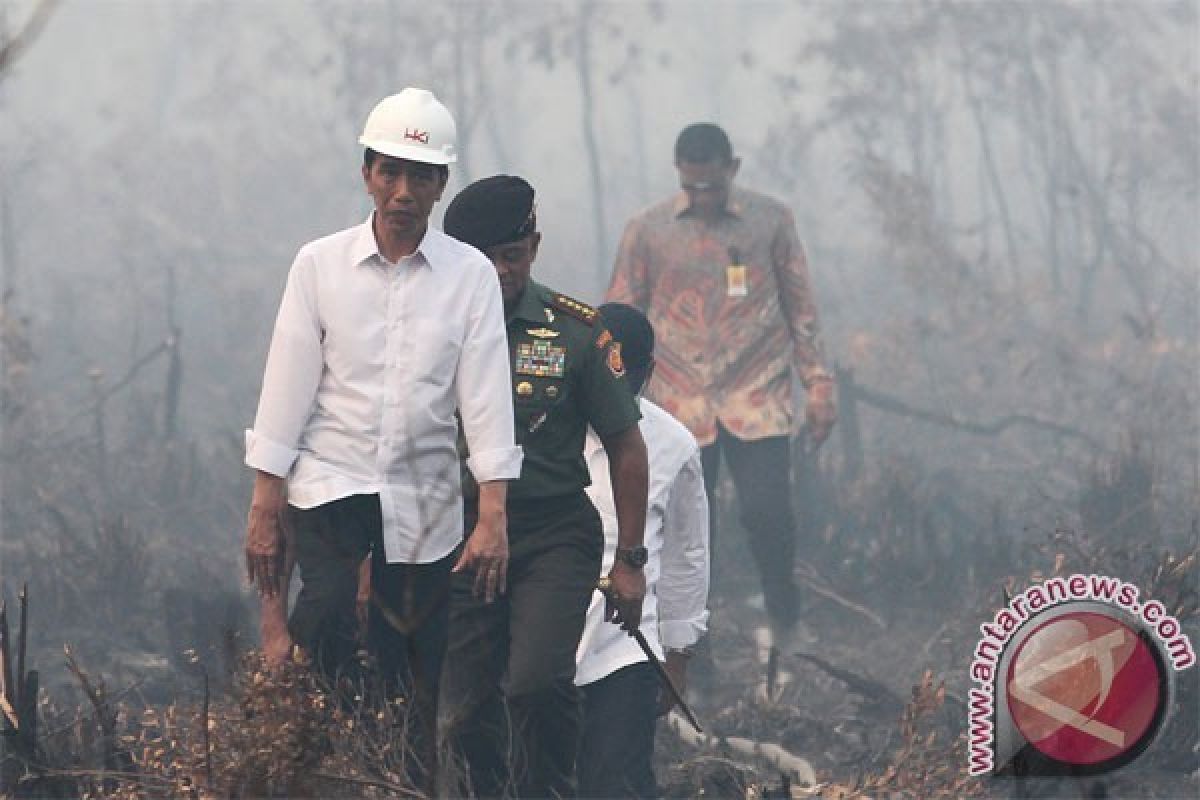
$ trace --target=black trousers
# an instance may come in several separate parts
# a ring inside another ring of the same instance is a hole
[[[473,575],[462,573],[452,578],[450,641],[443,680],[444,728],[449,748],[464,769],[469,786],[459,786],[458,796],[538,798],[574,797],[574,768],[581,714],[578,692],[574,686],[575,655],[593,590],[601,569],[603,535],[599,516],[584,492],[536,502],[509,502],[508,510],[510,560],[507,593],[489,605],[473,595]],[[468,530],[473,527],[477,511],[469,506],[466,511]]]
[[[343,700],[365,690],[372,700],[406,697],[408,712],[400,722],[408,727],[403,734],[409,745],[408,752],[396,754],[402,769],[419,789],[431,789],[436,770],[436,725],[439,682],[447,641],[449,581],[454,555],[429,564],[387,564],[382,545],[382,520],[378,495],[355,495],[307,510],[289,508],[302,586],[288,623],[292,639],[312,655],[316,669]],[[375,661],[377,673],[366,671],[357,655],[360,645],[355,611],[359,564],[371,555],[372,602],[368,616],[367,649]]]
[[[600,800],[627,798],[631,800],[653,800],[658,794],[653,768],[653,759],[658,689],[658,679],[650,663],[641,662],[620,669],[602,679],[582,687],[584,715],[578,762],[579,797]]]
[[[761,577],[767,613],[770,621],[784,627],[794,624],[799,617],[799,600],[793,576],[796,543],[796,526],[791,500],[791,455],[789,438],[782,436],[753,440],[740,440],[718,423],[718,435],[714,443],[702,449],[702,462],[710,512],[710,546],[714,548],[717,534],[716,504],[713,496],[721,455],[729,467],[736,489],[740,522],[749,534],[749,545]],[[719,565],[714,563],[714,572],[719,572]]]

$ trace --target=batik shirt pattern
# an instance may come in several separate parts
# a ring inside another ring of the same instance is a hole
[[[790,211],[778,201],[762,194],[735,188],[725,213],[713,223],[694,217],[682,193],[641,213],[627,224],[606,299],[630,304],[645,312],[656,330],[656,369],[646,394],[687,426],[703,446],[715,441],[718,421],[736,437],[751,440],[794,433],[793,375],[806,386],[826,375],[818,334],[818,321],[805,255]]]

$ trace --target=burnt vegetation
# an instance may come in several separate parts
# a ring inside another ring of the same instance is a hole
[[[796,449],[794,497],[803,522],[796,575],[817,646],[762,669],[751,632],[765,621],[729,487],[722,487],[711,627],[713,671],[693,674],[692,694],[709,735],[697,738],[673,720],[662,723],[655,757],[665,796],[743,798],[1185,797],[1200,794],[1199,667],[1178,673],[1166,730],[1132,767],[1110,776],[1044,786],[966,778],[968,667],[983,623],[1024,587],[1057,575],[1115,575],[1161,603],[1200,646],[1200,422],[1196,210],[1199,184],[1194,4],[965,3],[819,4],[821,20],[776,61],[740,43],[727,81],[764,87],[774,113],[754,135],[741,129],[744,180],[788,199],[810,252],[831,360],[837,364],[840,423],[818,458]],[[176,194],[225,198],[204,220],[175,206],[152,167],[175,151],[140,136],[171,115],[166,105],[130,119],[88,155],[108,167],[87,205],[117,210],[92,239],[91,284],[50,269],[60,243],[36,224],[46,197],[34,151],[51,137],[20,145],[0,176],[0,570],[5,604],[0,616],[0,795],[16,797],[406,797],[403,706],[328,700],[300,665],[269,672],[255,653],[254,601],[239,578],[247,490],[239,430],[248,419],[280,273],[261,269],[289,257],[279,242],[262,243],[261,227],[298,242],[299,202],[289,192],[276,220],[231,198],[242,185],[279,182],[279,163],[308,163],[313,141],[257,152],[268,126],[252,103],[206,88],[185,110],[201,119],[230,102],[239,149],[196,137],[192,156],[205,170],[178,170]],[[639,16],[626,5],[528,7],[515,24],[485,3],[477,15],[391,4],[387,25],[453,33],[458,46],[414,54],[454,80],[468,170],[513,160],[497,118],[559,69],[579,88],[591,184],[548,191],[587,197],[593,231],[563,231],[561,241],[597,241],[591,258],[606,277],[613,223],[668,183],[669,163],[645,151],[655,82],[687,70],[686,54],[654,39],[668,26],[695,24],[657,3]],[[318,46],[272,34],[211,66],[219,75],[254,57],[282,59],[335,94],[318,125],[322,148],[343,147],[344,123],[410,63],[381,78],[376,65],[396,56],[372,6],[341,13]],[[0,83],[19,78],[58,4],[43,2],[31,25],[0,29]],[[182,5],[165,12],[189,41],[223,42],[235,9]],[[343,211],[333,170],[316,164],[304,201]],[[664,168],[600,179],[599,163],[655,164]],[[739,23],[768,34],[777,10],[748,12]],[[286,91],[265,78],[260,102]],[[170,98],[170,69],[155,92]],[[625,135],[601,136],[606,119]]]

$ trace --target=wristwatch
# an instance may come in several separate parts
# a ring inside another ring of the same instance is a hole
[[[615,558],[629,566],[638,569],[644,567],[648,559],[648,550],[643,546],[638,546],[631,548],[617,548],[615,554]]]

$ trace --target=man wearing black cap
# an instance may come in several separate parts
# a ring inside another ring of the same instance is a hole
[[[638,627],[645,590],[643,537],[647,491],[646,448],[638,428],[639,410],[625,379],[621,350],[590,307],[529,280],[541,238],[536,228],[533,187],[518,177],[499,175],[479,181],[461,191],[445,211],[444,232],[483,251],[495,265],[503,296],[512,371],[516,440],[525,453],[520,478],[508,486],[509,563],[498,584],[508,592],[493,603],[474,595],[470,577],[457,575],[452,585],[450,641],[444,679],[447,739],[466,762],[473,793],[484,798],[512,791],[520,798],[572,797],[575,753],[580,723],[579,697],[574,686],[575,657],[592,591],[600,574],[604,541],[600,518],[584,491],[590,480],[582,452],[588,426],[596,432],[608,453],[619,529],[617,559],[609,575],[614,592],[606,615],[629,630]],[[467,499],[467,530],[475,512]]]
[[[639,424],[648,452],[649,482],[645,544],[649,556],[644,570],[648,587],[640,631],[659,659],[663,661],[676,689],[684,691],[689,654],[706,630],[709,569],[708,510],[699,445],[687,428],[649,400],[638,398],[642,417]],[[657,796],[653,760],[656,718],[668,712],[674,704],[637,642],[603,620],[604,598],[598,590],[593,597],[577,656],[576,684],[582,688],[584,713],[578,763],[579,797],[584,798],[624,798],[648,800]],[[607,303],[598,309],[606,326],[621,345],[630,387],[638,394],[654,370],[654,331],[644,314],[627,304]],[[606,537],[604,564],[612,564],[616,542],[615,512],[606,450],[590,432],[584,450],[593,481],[587,492],[601,515]]]

